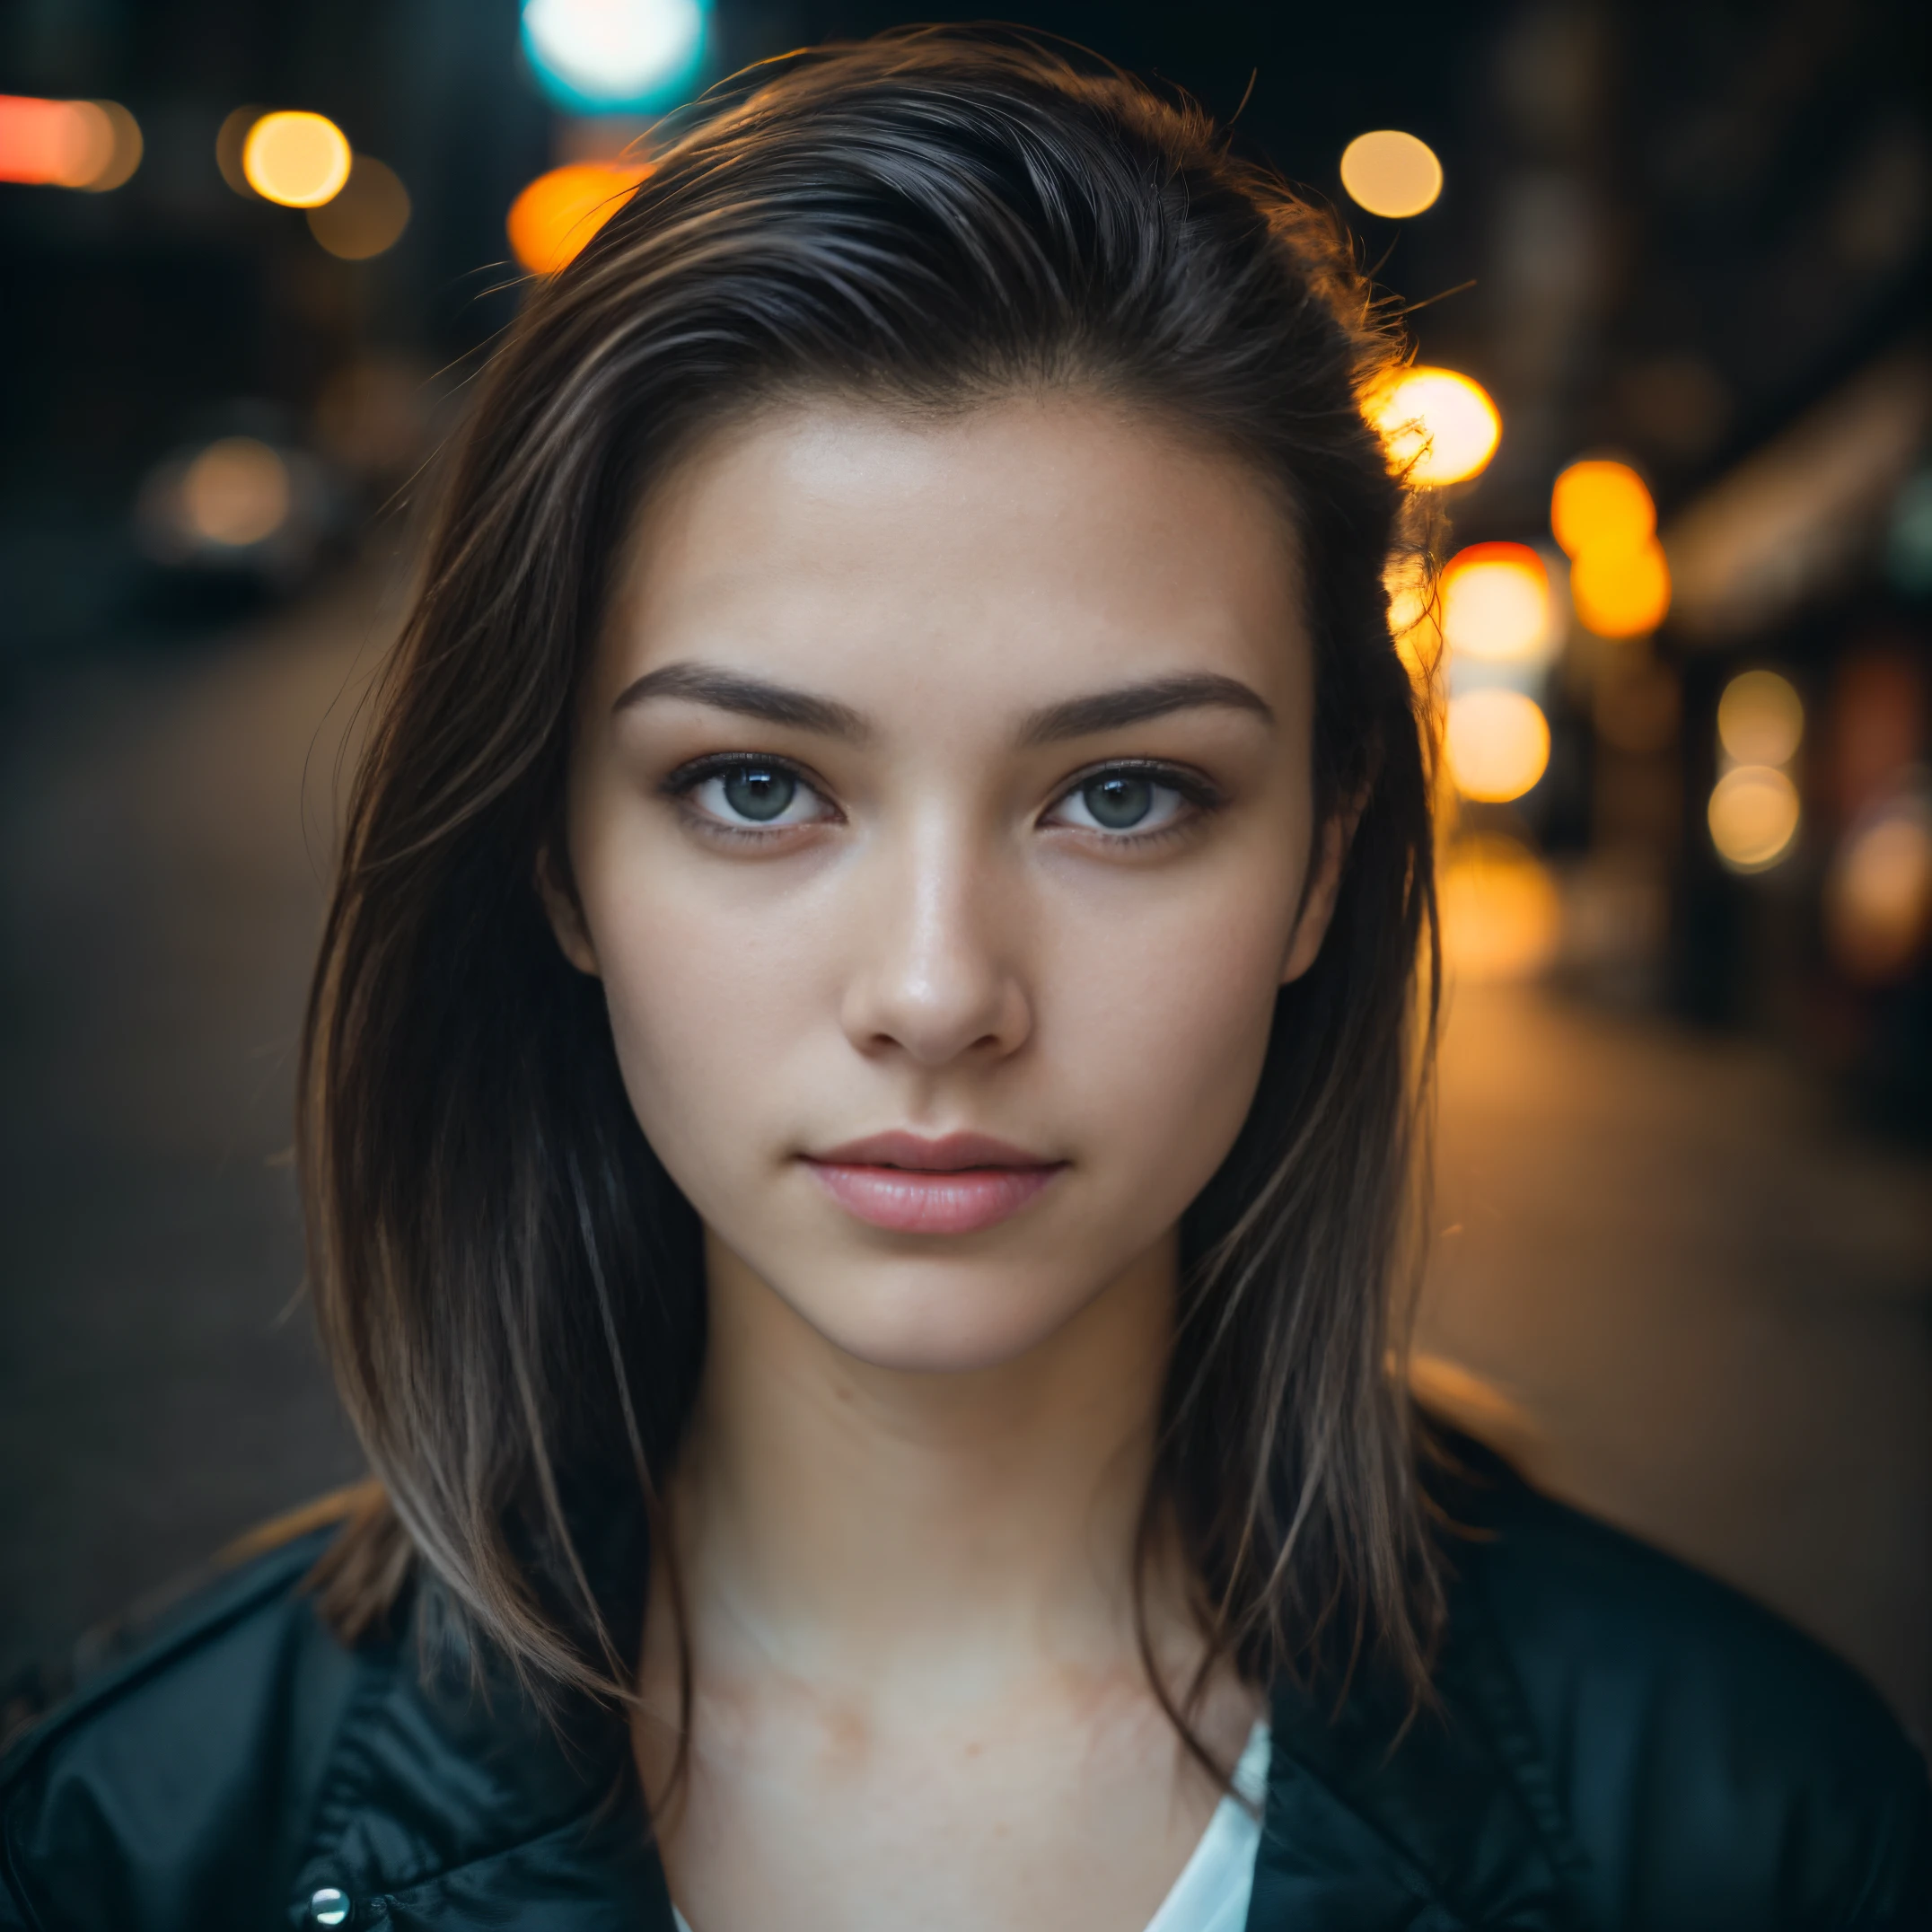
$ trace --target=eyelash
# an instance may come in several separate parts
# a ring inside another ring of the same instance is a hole
[[[1058,790],[1047,810],[1049,813],[1087,786],[1106,776],[1120,774],[1140,777],[1177,794],[1190,809],[1174,821],[1145,832],[1123,831],[1102,836],[1104,843],[1112,849],[1150,847],[1185,833],[1197,819],[1218,812],[1225,802],[1218,787],[1197,771],[1155,760],[1118,760],[1101,762],[1075,774]],[[733,824],[700,810],[691,803],[692,795],[707,780],[751,767],[786,772],[838,813],[827,789],[806,768],[782,757],[740,754],[712,754],[678,768],[663,781],[661,792],[680,804],[707,833],[742,844],[756,845],[795,827],[766,829]],[[839,822],[839,816],[813,823]]]
[[[1146,848],[1185,835],[1199,820],[1212,815],[1226,803],[1223,794],[1201,772],[1156,760],[1126,759],[1102,761],[1076,774],[1059,788],[1048,810],[1049,813],[1086,786],[1105,777],[1119,775],[1142,778],[1161,788],[1175,792],[1190,809],[1168,823],[1143,831],[1128,830],[1101,835],[1108,849]]]
[[[788,759],[754,754],[711,754],[678,768],[663,781],[660,791],[683,807],[689,818],[708,835],[749,847],[763,844],[780,832],[798,830],[797,826],[764,828],[735,824],[701,810],[692,801],[692,795],[707,780],[751,768],[786,773],[838,813],[828,789],[807,768]],[[838,822],[837,818],[813,821],[817,823]]]

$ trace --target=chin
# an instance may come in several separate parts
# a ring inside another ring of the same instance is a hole
[[[815,1294],[816,1284],[778,1287],[777,1293],[819,1334],[846,1355],[874,1369],[907,1374],[960,1374],[1002,1367],[1044,1344],[1092,1299],[1091,1294],[1063,1286],[1060,1294],[1018,1291],[1010,1274],[996,1281],[977,1279],[970,1270],[890,1269],[883,1279],[862,1280],[868,1270],[842,1271],[837,1286]]]

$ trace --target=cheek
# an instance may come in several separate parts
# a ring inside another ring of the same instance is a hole
[[[623,862],[581,881],[624,1082],[642,1128],[675,1181],[709,1218],[710,1197],[726,1175],[757,1159],[797,1075],[791,1070],[824,1032],[826,1014],[837,1008],[828,991],[821,949],[812,943],[817,922],[806,909],[737,901],[738,894],[689,877],[683,854],[637,849]]]
[[[1219,1165],[1249,1112],[1264,1059],[1282,969],[1288,915],[1273,895],[1261,891],[1231,905],[1223,894],[1200,895],[1123,928],[1069,931],[1063,968],[1053,974],[1042,1032],[1057,1036],[1056,1084],[1108,1156],[1106,1164],[1133,1195],[1136,1218],[1142,1202],[1176,1218]]]

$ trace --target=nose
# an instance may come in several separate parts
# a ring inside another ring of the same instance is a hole
[[[1025,1042],[1033,1026],[1032,1006],[1016,955],[1020,891],[1015,881],[1002,887],[964,830],[930,823],[877,854],[869,868],[872,890],[854,909],[855,957],[843,1000],[842,1024],[853,1046],[866,1055],[898,1052],[924,1067],[941,1067],[965,1057],[991,1060],[1007,1057]]]

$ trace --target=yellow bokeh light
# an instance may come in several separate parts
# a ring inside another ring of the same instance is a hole
[[[1585,460],[1570,465],[1557,478],[1551,495],[1550,526],[1559,548],[1573,559],[1594,549],[1623,553],[1639,549],[1655,533],[1656,514],[1651,493],[1640,476],[1629,465],[1612,460]]]
[[[1445,565],[1442,579],[1442,620],[1444,638],[1456,655],[1492,662],[1536,663],[1546,657],[1551,645],[1550,584],[1543,560],[1529,546],[1506,542],[1489,542],[1467,547]]]
[[[1462,983],[1518,980],[1534,976],[1553,962],[1559,948],[1562,926],[1560,897],[1547,868],[1519,841],[1503,837],[1480,835],[1458,839],[1445,856],[1438,889],[1445,970]]]
[[[385,163],[365,155],[356,155],[343,189],[326,204],[308,210],[306,221],[322,248],[340,259],[356,260],[374,258],[396,243],[408,225],[411,210],[410,199],[401,180]]]
[[[1466,799],[1496,803],[1508,802],[1527,793],[1544,774],[1550,756],[1550,734],[1542,710],[1527,696],[1505,689],[1484,689],[1460,694],[1451,700],[1447,712],[1445,742],[1449,768],[1457,788]]]
[[[294,110],[271,112],[252,124],[242,146],[242,168],[248,184],[263,198],[284,206],[310,208],[328,203],[343,189],[349,177],[354,155],[347,139],[332,121],[319,113]]]
[[[1802,739],[1805,719],[1802,698],[1787,680],[1774,672],[1758,670],[1743,672],[1726,685],[1717,706],[1717,724],[1720,746],[1730,760],[1738,765],[1781,766],[1790,761]]]
[[[1613,639],[1645,636],[1656,628],[1669,610],[1672,582],[1663,549],[1654,537],[1629,549],[1594,545],[1576,558],[1570,571],[1571,601],[1579,622],[1594,634]]]
[[[238,435],[214,442],[193,460],[181,479],[181,518],[193,534],[208,543],[232,549],[247,548],[273,535],[288,518],[294,495],[287,465],[276,449],[254,438]]]
[[[649,165],[582,162],[556,168],[532,180],[515,198],[506,220],[508,237],[517,260],[533,274],[553,274],[568,264],[651,171]]]
[[[1407,218],[1424,212],[1437,200],[1445,180],[1440,162],[1427,145],[1407,132],[1387,129],[1363,134],[1348,144],[1340,160],[1341,182],[1351,198],[1369,213],[1389,218]]]
[[[1367,415],[1383,437],[1392,465],[1416,485],[1438,487],[1480,475],[1493,455],[1502,433],[1499,415],[1487,392],[1472,380],[1452,370],[1419,365],[1405,370],[1374,391],[1365,402]]]
[[[1849,977],[1864,983],[1881,984],[1901,978],[1910,969],[1932,935],[1932,812],[1921,800],[1897,801],[1856,829],[1846,840],[1833,865],[1824,897],[1824,928],[1832,954]]]
[[[1710,796],[1707,816],[1713,844],[1724,864],[1738,873],[1755,873],[1775,865],[1789,851],[1802,815],[1798,795],[1788,776],[1771,765],[1737,765],[1720,777]]]

